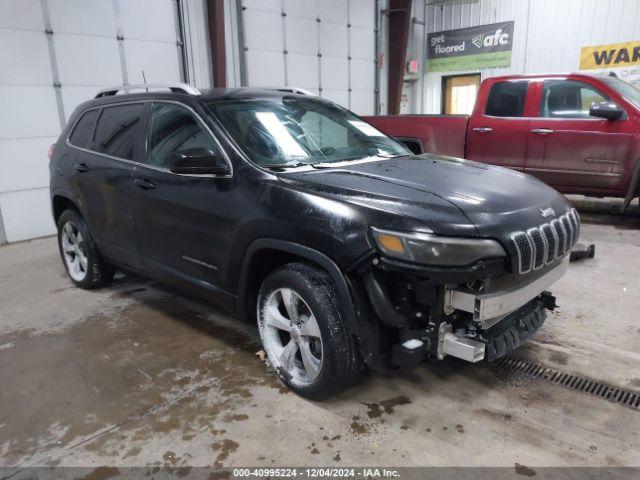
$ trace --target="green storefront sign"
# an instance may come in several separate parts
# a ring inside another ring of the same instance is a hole
[[[507,66],[511,65],[511,56],[513,40],[514,21],[461,29],[428,34],[427,57],[426,68],[427,72],[461,70],[475,70],[492,67]]]

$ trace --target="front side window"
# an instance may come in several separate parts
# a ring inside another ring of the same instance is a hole
[[[136,133],[144,108],[144,104],[139,103],[137,104],[130,104],[107,107],[103,108],[96,127],[95,138],[92,149],[97,152],[128,160],[132,160]]]
[[[179,105],[168,103],[154,103],[152,106],[149,133],[147,163],[154,166],[166,168],[173,154],[182,150],[201,148],[216,152],[218,148],[215,141],[211,135],[198,121],[189,110]]]
[[[99,109],[93,109],[84,113],[76,124],[69,138],[69,142],[76,147],[89,148],[93,139],[94,126],[99,113]]]
[[[376,156],[387,157],[403,156],[411,154],[404,146],[388,137],[350,112],[331,103],[314,98],[286,97],[279,98],[238,100],[222,100],[208,103],[208,107],[218,119],[233,139],[245,152],[252,161],[261,166],[333,163]]]
[[[606,97],[589,84],[582,82],[570,80],[545,80],[543,88],[542,95],[540,116],[550,118],[596,118],[590,116],[589,111],[592,104],[609,100]]]
[[[529,84],[527,81],[520,81],[514,82],[508,81],[506,82],[498,82],[492,85],[486,104],[485,115],[499,117],[521,117],[523,114],[526,96]]]

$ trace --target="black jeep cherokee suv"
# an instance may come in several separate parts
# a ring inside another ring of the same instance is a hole
[[[81,288],[94,288],[110,282],[115,268],[147,275],[205,297],[236,316],[256,322],[270,363],[285,384],[309,398],[323,398],[344,388],[365,370],[384,364],[409,367],[426,358],[439,359],[449,355],[473,361],[497,359],[520,344],[540,327],[556,300],[545,290],[566,272],[569,251],[579,235],[579,217],[560,194],[526,174],[460,159],[431,155],[416,156],[350,112],[326,100],[296,90],[236,89],[200,91],[183,84],[133,93],[116,89],[100,92],[96,98],[79,106],[53,149],[51,160],[51,198],[62,260],[72,281]]]

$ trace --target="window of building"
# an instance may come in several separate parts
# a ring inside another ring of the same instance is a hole
[[[144,104],[140,103],[136,104],[129,104],[103,108],[102,112],[98,120],[93,147],[95,151],[123,159],[132,160],[133,158],[134,145],[136,132],[144,109]]]
[[[442,108],[442,114],[465,114],[470,115],[472,112],[481,81],[480,74],[475,74],[471,75],[453,76],[443,78],[443,88],[444,94]]]
[[[586,83],[572,80],[546,80],[543,87],[540,116],[552,118],[595,118],[590,116],[589,111],[592,104],[607,101],[607,98],[592,86]]]
[[[512,82],[509,81],[505,82],[498,82],[492,85],[488,98],[485,111],[485,115],[499,117],[518,117],[522,116],[529,82],[524,81]]]

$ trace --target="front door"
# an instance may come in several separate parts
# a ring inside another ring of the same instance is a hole
[[[86,111],[74,129],[68,142],[75,147],[71,176],[71,183],[87,215],[86,221],[95,240],[102,254],[110,260],[136,269],[141,266],[141,262],[131,206],[130,189],[130,181],[134,170],[133,162],[143,155],[139,139],[141,118],[145,107],[143,103],[130,103]],[[75,131],[83,126],[85,119],[97,118],[96,130],[91,129],[91,137],[83,141]]]
[[[540,103],[539,116],[532,119],[530,126],[529,149],[526,171],[558,189],[568,191],[575,189],[582,191],[602,191],[621,190],[624,186],[624,171],[633,135],[625,131],[625,120],[612,121],[590,116],[589,109],[592,104],[608,100],[606,95],[590,84],[580,81],[565,79],[547,79],[540,86]]]
[[[519,81],[500,81],[492,84],[486,98],[479,98],[477,109],[482,105],[486,105],[483,112],[477,111],[470,117],[467,135],[467,143],[466,158],[478,161],[520,170],[524,169],[526,154],[526,143],[528,135],[530,119],[526,115],[525,110],[529,81],[517,80]]]
[[[231,210],[230,195],[233,183],[231,178],[219,178],[209,175],[186,175],[174,174],[168,169],[169,161],[174,154],[182,150],[197,148],[207,148],[219,155],[226,155],[204,122],[189,108],[181,104],[166,102],[153,102],[149,108],[147,151],[144,165],[136,166],[132,179],[132,193],[134,212],[145,268],[154,275],[172,282],[198,286],[210,292],[222,294],[231,244],[232,226],[229,215]]]

